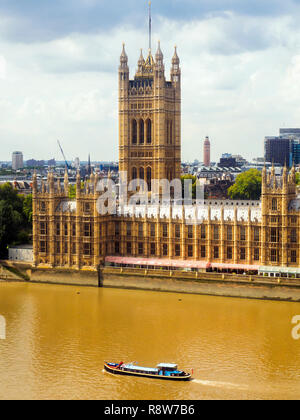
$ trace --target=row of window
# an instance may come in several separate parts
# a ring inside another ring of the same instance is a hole
[[[247,237],[246,232],[246,227],[242,226],[239,229],[239,241],[246,241]],[[229,242],[233,240],[233,226],[226,226],[226,238]],[[175,238],[180,239],[181,237],[182,225],[179,224],[175,224],[174,229],[174,234]],[[256,243],[260,241],[260,229],[257,227],[253,227],[253,239]],[[220,240],[220,228],[217,224],[213,228],[213,240]],[[187,239],[194,239],[194,226],[188,224],[187,229]],[[165,223],[162,226],[162,235],[165,239],[169,237],[169,224]],[[200,239],[206,239],[207,235],[207,225],[201,225],[200,230]],[[138,236],[144,237],[144,223],[138,223]],[[156,236],[156,224],[150,222],[150,236]],[[127,236],[132,236],[132,225],[129,221],[127,224],[126,230]],[[120,234],[120,223],[117,222],[115,225],[115,234],[119,236]]]
[[[55,223],[55,235],[58,236],[62,235],[67,236],[70,234],[76,237],[76,224],[72,223],[70,227],[68,223],[59,224],[61,223]],[[281,239],[280,228],[270,228],[269,233],[269,241],[272,243],[279,243]],[[83,223],[83,236],[88,237],[93,236],[93,227],[92,223]],[[247,228],[242,225],[239,229],[239,241],[247,241]],[[288,239],[290,243],[297,243],[297,229],[290,229]],[[220,227],[216,225],[213,226],[212,239],[216,241],[220,239]],[[260,227],[253,227],[253,242],[260,242]],[[48,235],[48,222],[40,222],[40,235]],[[233,226],[226,226],[226,239],[229,241],[233,241]],[[178,224],[175,224],[174,229],[174,235],[176,239],[180,239],[181,235],[182,225]],[[162,226],[162,235],[165,239],[169,237],[169,224],[165,223]],[[194,227],[190,224],[187,228],[187,239],[194,239]],[[138,223],[138,237],[145,237],[144,224],[142,223]],[[155,237],[157,232],[157,227],[155,223],[150,223],[150,237]],[[200,239],[206,239],[206,226],[201,224],[200,233]],[[132,236],[132,223],[126,223],[126,232],[127,236]],[[121,232],[120,229],[120,222],[115,222],[115,235],[119,236]]]
[[[132,134],[132,144],[135,145],[139,143],[140,144],[146,144],[144,143],[151,144],[152,142],[152,123],[150,119],[146,120],[146,122],[142,119],[141,118],[138,122],[134,119],[131,124]]]
[[[77,249],[76,243],[60,242],[55,242],[55,254],[67,254],[71,251],[71,254],[76,255]],[[82,251],[84,256],[91,256],[93,253],[93,244],[87,242],[82,244]],[[278,249],[270,249],[270,262],[279,263],[279,253]],[[215,245],[212,249],[212,259],[220,259],[221,256],[220,247]],[[246,248],[241,246],[238,250],[239,254],[238,256],[240,261],[244,261],[247,259]],[[137,247],[137,252],[139,256],[145,256],[145,246],[144,242],[138,242]],[[233,247],[230,246],[225,248],[225,258],[228,260],[233,260]],[[40,241],[39,249],[40,253],[48,253],[48,242],[44,241]],[[157,244],[153,242],[154,243],[150,243],[150,248],[149,250],[150,256],[157,256]],[[169,244],[162,244],[161,247],[162,256],[169,257]],[[187,256],[190,258],[194,258],[195,248],[193,245],[187,245]],[[199,248],[200,258],[204,259],[207,258],[207,247],[203,245]],[[260,248],[253,248],[253,261],[260,261]],[[290,250],[290,263],[297,263],[297,250]],[[175,257],[181,257],[181,252],[182,248],[180,244],[175,244],[174,249],[174,253]],[[126,242],[126,251],[127,255],[132,255],[133,249],[132,242]],[[114,253],[118,255],[120,252],[120,242],[114,242]],[[107,244],[106,246],[106,254],[108,251]],[[102,253],[102,249],[100,249],[100,253]]]
[[[142,241],[137,244],[137,251],[139,256],[143,256],[145,253],[145,245]],[[194,252],[196,248],[192,245],[187,245],[187,257],[191,258],[195,257]],[[162,255],[165,257],[169,256],[169,244],[161,244]],[[150,243],[150,256],[157,256],[157,243]],[[226,260],[233,260],[233,247],[226,247]],[[220,247],[214,246],[212,250],[214,259],[220,259]],[[177,257],[181,257],[181,248],[182,248],[180,244],[175,244],[174,249],[174,255]],[[239,260],[246,260],[246,248],[242,247],[239,250]],[[204,244],[200,248],[200,258],[207,258],[207,248]],[[255,261],[259,261],[260,257],[260,248],[254,248],[253,253],[253,257]],[[131,242],[126,242],[126,254],[131,255],[133,250]],[[120,254],[120,243],[115,241],[115,254]]]
[[[70,227],[68,223],[64,223],[61,225],[60,223],[56,223],[55,226],[55,235],[58,236],[62,235],[65,236],[69,236],[69,234],[75,237],[76,235],[76,224],[72,223]],[[83,223],[83,236],[87,237],[91,237],[93,233],[93,228],[91,223]],[[40,235],[48,235],[49,231],[47,222],[41,222],[40,225]]]

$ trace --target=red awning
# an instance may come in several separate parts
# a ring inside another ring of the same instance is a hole
[[[221,269],[240,270],[253,271],[257,271],[259,270],[259,266],[255,265],[246,265],[240,264],[222,263],[212,263],[211,266],[213,268]]]
[[[118,264],[134,265],[153,266],[157,267],[190,268],[194,268],[203,269],[210,268],[210,264],[205,261],[178,260],[174,260],[153,258],[154,259],[148,258],[144,258],[122,257],[109,256],[105,258],[106,262]]]

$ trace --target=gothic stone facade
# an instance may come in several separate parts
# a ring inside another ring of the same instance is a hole
[[[262,201],[208,201],[183,207],[172,205],[156,205],[118,206],[115,215],[100,215],[97,210],[97,202],[100,193],[95,190],[99,179],[93,173],[82,189],[79,173],[76,178],[76,200],[69,200],[69,185],[67,172],[63,186],[54,180],[53,173],[49,173],[47,182],[38,187],[35,175],[33,181],[33,233],[34,265],[39,266],[76,268],[95,268],[107,258],[112,256],[182,260],[213,263],[229,267],[233,264],[243,266],[299,266],[300,202],[297,198],[294,167],[289,174],[285,167],[281,178],[276,178],[274,168],[268,175],[265,168],[262,175]],[[128,180],[143,179],[150,186],[150,180],[172,179],[180,177],[181,131],[181,92],[180,87],[181,73],[176,49],[172,60],[171,81],[165,79],[163,56],[159,45],[154,61],[150,51],[146,61],[141,54],[134,80],[130,80],[127,56],[124,47],[120,58],[119,77],[119,151],[120,171],[127,172]]]
[[[209,201],[184,207],[173,205],[142,205],[117,207],[116,215],[100,216],[97,210],[97,201],[100,195],[96,190],[98,179],[93,174],[83,189],[78,175],[76,200],[69,200],[68,195],[69,188],[66,174],[64,187],[54,181],[53,174],[49,173],[48,182],[38,189],[34,178],[33,199],[33,212],[34,264],[38,266],[80,268],[95,268],[109,256],[117,256],[145,258],[178,259],[190,261],[199,261],[231,265],[236,264],[254,266],[299,266],[300,201],[296,195],[295,174],[293,169],[289,175],[285,169],[282,177],[278,178],[273,171],[268,175],[264,169],[262,184],[262,201]]]

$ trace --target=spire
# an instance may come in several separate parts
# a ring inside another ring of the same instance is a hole
[[[172,59],[172,63],[173,67],[177,65],[178,67],[180,63],[180,62],[177,52],[177,46],[175,46],[175,51]]]
[[[89,153],[88,159],[88,163],[87,170],[88,176],[90,176],[92,172],[91,166],[90,155]]]
[[[49,190],[50,194],[54,194],[54,174],[52,169],[49,174]]]
[[[155,57],[157,64],[160,60],[162,63],[163,59],[163,54],[161,50],[160,43],[160,41],[158,41],[158,47]]]
[[[125,50],[125,43],[123,43],[122,46],[122,52],[120,58],[120,63],[123,64],[125,63],[126,65],[128,61],[128,57]]]
[[[140,57],[138,61],[138,72],[141,73],[142,73],[144,65],[145,65],[145,60],[143,56],[143,50],[141,49]]]
[[[78,168],[76,178],[76,197],[79,197],[81,192],[81,181],[80,172]]]
[[[171,78],[172,82],[180,88],[181,73],[180,66],[180,61],[177,52],[177,48],[175,45],[175,51],[172,60],[171,74]]]
[[[35,169],[33,175],[32,180],[32,184],[33,192],[36,193],[37,191],[37,173]]]
[[[122,54],[121,52],[120,61],[119,72],[123,74],[124,73],[129,73],[128,62],[128,57],[125,51],[125,45],[123,42]],[[122,80],[127,80],[124,78],[122,78]]]
[[[68,171],[66,166],[65,170],[64,179],[64,190],[67,195],[69,192],[69,186]]]

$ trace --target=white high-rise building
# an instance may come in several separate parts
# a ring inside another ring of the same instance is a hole
[[[79,169],[80,167],[80,161],[79,157],[76,157],[73,164],[74,168]]]
[[[13,152],[12,157],[12,168],[13,170],[17,170],[22,168],[24,167],[23,160],[23,156],[22,152],[16,151],[17,152]]]

